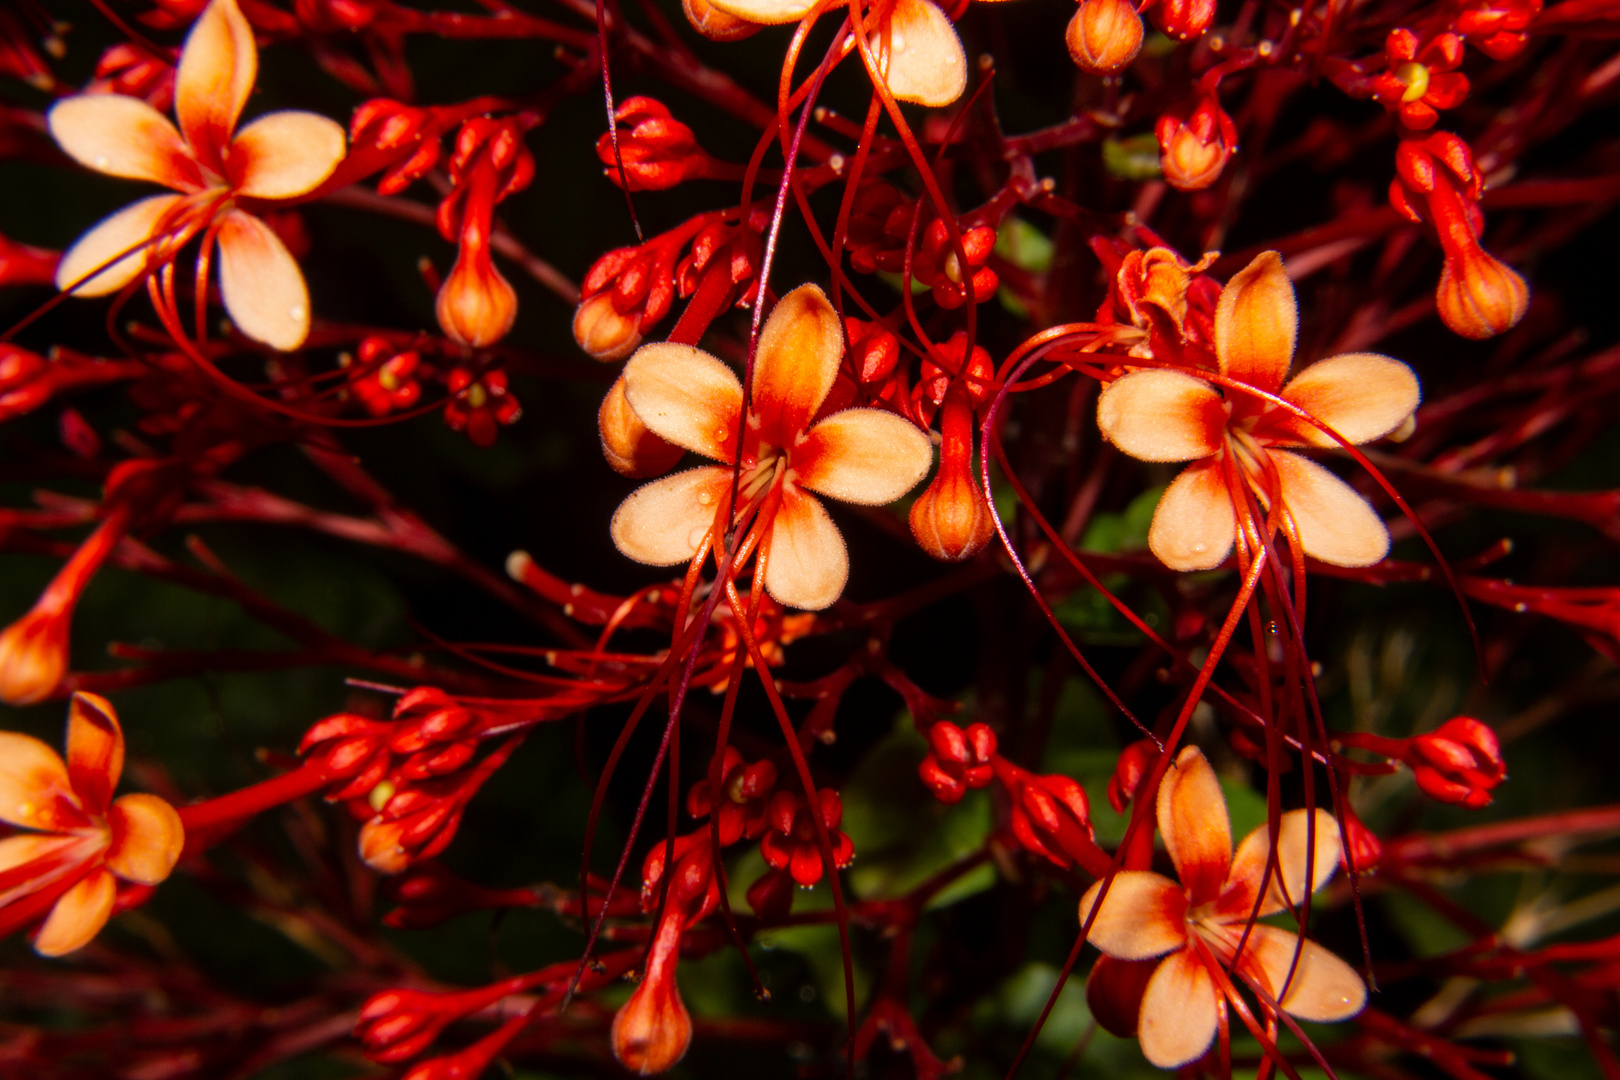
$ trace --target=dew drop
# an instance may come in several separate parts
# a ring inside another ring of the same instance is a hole
[[[110,166],[110,158],[106,155],[97,155],[94,159],[92,164],[96,169],[104,171]]]
[[[707,506],[711,505],[714,500],[713,493],[706,491],[698,493],[698,501],[700,505]]]
[[[297,320],[301,320],[306,317],[306,310],[304,306],[295,304],[290,307],[288,313],[290,318]]]

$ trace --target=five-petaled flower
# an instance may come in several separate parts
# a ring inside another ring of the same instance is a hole
[[[631,494],[613,516],[610,535],[622,553],[645,564],[668,566],[691,560],[709,535],[723,536],[733,519],[730,509],[739,434],[741,472],[735,479],[740,510],[756,504],[773,517],[760,527],[769,544],[764,587],[783,606],[819,611],[840,596],[848,575],[848,553],[840,532],[812,492],[864,505],[882,505],[898,499],[924,477],[932,460],[931,442],[916,426],[894,414],[871,408],[848,408],[815,420],[838,374],[844,343],[840,320],[821,290],[808,284],[782,297],[761,332],[752,380],[752,398],[745,418],[743,385],[725,363],[693,347],[668,342],[644,346],[627,362],[624,374],[626,401],[649,430],[671,443],[727,464],[692,469],[646,484]]]
[[[1340,857],[1339,833],[1331,815],[1322,810],[1292,810],[1280,816],[1274,868],[1270,873],[1272,837],[1264,823],[1249,834],[1233,852],[1229,817],[1214,771],[1197,747],[1184,748],[1159,786],[1157,822],[1181,884],[1150,871],[1122,871],[1091,886],[1078,907],[1082,925],[1103,896],[1087,939],[1104,953],[1090,979],[1109,994],[1134,1000],[1100,1002],[1099,1015],[1133,1021],[1145,1056],[1158,1067],[1177,1067],[1201,1057],[1217,1033],[1220,997],[1233,993],[1226,971],[1233,971],[1271,1008],[1273,1003],[1300,1019],[1329,1023],[1355,1015],[1365,1003],[1366,987],[1353,969],[1325,948],[1294,933],[1253,921],[1295,907],[1330,878]],[[1144,981],[1142,967],[1131,964],[1163,957]]]
[[[159,183],[181,194],[150,196],[117,212],[90,230],[64,256],[56,273],[57,286],[81,296],[105,295],[165,263],[190,239],[201,235],[200,269],[205,270],[212,246],[218,244],[220,288],[225,307],[241,333],[281,350],[296,348],[308,334],[310,308],[307,288],[296,261],[272,229],[238,204],[292,199],[310,193],[333,173],[345,153],[344,130],[330,119],[305,111],[273,111],[236,132],[236,125],[256,78],[257,56],[252,29],[234,0],[213,0],[194,24],[181,53],[176,76],[175,105],[178,128],[144,100],[115,94],[88,94],[64,99],[50,110],[50,131],[64,151],[88,168],[110,175]]]
[[[112,799],[124,763],[124,740],[115,712],[105,698],[81,692],[72,697],[67,727],[66,762],[41,740],[20,733],[0,731],[0,820],[22,831],[0,840],[0,935],[45,916],[34,938],[34,948],[43,955],[60,956],[84,946],[99,932],[113,911],[118,879],[148,886],[166,879],[178,860],[185,840],[180,815],[156,795],[135,793]]]
[[[1245,485],[1269,514],[1280,502],[1283,530],[1304,554],[1338,566],[1367,566],[1385,557],[1390,539],[1382,521],[1367,501],[1325,468],[1282,447],[1339,445],[1332,437],[1283,406],[1242,389],[1219,390],[1204,380],[1177,369],[1134,370],[1111,383],[1099,397],[1098,418],[1103,435],[1122,451],[1144,461],[1192,461],[1161,496],[1149,531],[1149,547],[1168,567],[1184,571],[1212,569],[1224,561],[1234,544],[1239,523],[1252,518]],[[1293,287],[1276,252],[1265,252],[1232,278],[1219,297],[1214,323],[1214,349],[1220,373],[1259,392],[1274,395],[1315,418],[1354,445],[1394,432],[1410,418],[1420,400],[1417,379],[1404,363],[1373,353],[1350,353],[1319,361],[1284,384],[1294,351],[1297,313]]]

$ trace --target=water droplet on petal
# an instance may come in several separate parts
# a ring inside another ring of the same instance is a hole
[[[302,320],[306,315],[306,310],[304,306],[295,304],[289,308],[289,317],[295,320]]]

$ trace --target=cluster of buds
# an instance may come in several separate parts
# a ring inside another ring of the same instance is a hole
[[[1217,256],[1208,253],[1196,264],[1189,264],[1170,248],[1157,246],[1144,250],[1125,248],[1122,242],[1094,242],[1093,248],[1110,272],[1109,293],[1097,313],[1098,324],[1135,327],[1145,336],[1130,345],[1130,355],[1176,360],[1190,344],[1202,356],[1213,352],[1213,317],[1220,287],[1204,274]]]
[[[743,839],[757,839],[767,828],[767,805],[777,779],[776,767],[768,758],[747,764],[735,748],[726,746],[721,764],[718,809],[708,777],[696,782],[688,792],[687,811],[693,818],[702,819],[716,813],[720,846],[729,846]]]
[[[496,440],[499,427],[514,424],[521,415],[521,407],[517,398],[509,392],[506,372],[500,368],[473,369],[465,366],[456,366],[446,375],[446,387],[449,394],[444,413],[445,422],[452,430],[465,433],[474,444],[481,447],[490,447]]]
[[[1467,0],[1453,16],[1452,28],[1470,43],[1493,59],[1500,61],[1509,59],[1519,54],[1528,44],[1530,26],[1543,9],[1543,0]]]
[[[1135,6],[1127,0],[1082,0],[1066,29],[1065,41],[1072,59],[1078,67],[1090,74],[1106,77],[1116,75],[1128,67],[1140,51],[1144,35],[1142,20]]]
[[[994,778],[993,762],[997,752],[997,739],[992,730],[983,723],[972,724],[965,731],[954,723],[942,720],[934,723],[927,734],[931,750],[919,766],[919,774],[923,782],[941,802],[951,805],[961,800],[968,790],[986,787]]]
[[[381,166],[384,171],[377,184],[378,192],[385,195],[399,194],[435,166],[441,154],[442,125],[433,110],[411,106],[386,98],[367,100],[356,109],[350,124],[348,161],[339,170],[346,172],[356,169],[362,176]],[[361,163],[352,167],[349,162]]]
[[[989,762],[996,778],[1006,791],[1011,803],[1010,824],[1014,836],[1022,847],[1064,869],[1077,865],[1098,878],[1111,872],[1110,858],[1096,845],[1089,815],[1089,800],[1079,782],[1062,774],[1036,775],[995,753]]]
[[[956,361],[957,373],[954,377],[927,360],[914,394],[922,396],[916,407],[919,413],[928,411],[938,400],[941,438],[939,467],[932,481],[913,504],[909,516],[910,529],[919,546],[937,560],[952,562],[970,559],[987,545],[995,530],[991,509],[973,469],[973,442],[975,406],[988,398],[994,368],[986,350],[976,347],[967,355],[966,335],[960,331],[939,348],[943,359]]]
[[[88,93],[112,93],[142,99],[160,112],[168,112],[174,103],[175,71],[173,65],[133,44],[119,43],[108,48],[98,60],[93,77],[84,90]]]
[[[951,241],[945,220],[931,215],[887,182],[875,181],[863,185],[853,200],[848,227],[848,247],[851,265],[859,273],[901,273],[905,267],[906,246],[914,218],[921,212],[920,235],[910,266],[913,280],[931,289],[935,302],[945,309],[959,308],[971,297],[979,304],[993,297],[1000,279],[986,264],[996,244],[996,230],[987,224],[961,229],[961,252]]]
[[[779,790],[771,798],[766,815],[768,827],[760,843],[761,854],[773,869],[787,872],[800,888],[811,888],[827,872],[812,810],[801,796],[789,791]],[[838,828],[842,819],[842,803],[838,793],[829,787],[817,790],[815,810],[828,834],[834,867],[842,870],[853,861],[855,852],[852,840]]]
[[[534,176],[535,162],[523,142],[526,125],[521,118],[476,117],[464,122],[457,136],[449,168],[453,190],[439,205],[437,219],[441,235],[458,244],[457,260],[440,288],[436,304],[437,321],[449,337],[471,347],[485,347],[506,336],[516,316],[517,298],[514,290],[495,266],[489,252],[495,205],[528,185]]]
[[[698,144],[690,128],[672,117],[667,107],[653,98],[637,96],[625,101],[616,109],[618,154],[616,159],[611,134],[605,133],[598,139],[596,150],[608,178],[617,185],[627,184],[630,191],[665,190],[688,180],[709,175],[714,161]],[[619,166],[620,160],[623,166],[622,181]]]
[[[1167,182],[1183,191],[1203,190],[1214,184],[1237,147],[1237,132],[1234,124],[1212,91],[1198,94],[1191,106],[1169,111],[1161,116],[1156,127],[1156,135],[1160,146],[1162,171]]]
[[[1449,132],[1436,132],[1424,137],[1403,140],[1396,152],[1396,179],[1391,182],[1390,201],[1407,219],[1432,226],[1446,257],[1436,296],[1438,311],[1449,328],[1465,337],[1482,340],[1503,332],[1520,322],[1528,305],[1529,291],[1521,276],[1485,251],[1479,241],[1484,219],[1478,205],[1484,182],[1466,142]]]
[[[372,996],[361,1008],[354,1034],[371,1060],[386,1064],[398,1063],[416,1056],[429,1047],[448,1026],[496,1003],[510,991],[503,982],[464,992],[438,993],[407,989],[390,989]]]
[[[1386,70],[1372,80],[1375,98],[1406,127],[1415,130],[1427,130],[1435,124],[1440,110],[1453,108],[1462,102],[1469,92],[1468,78],[1457,70],[1463,59],[1463,42],[1456,34],[1442,33],[1425,43],[1410,29],[1398,28],[1390,32],[1385,46]]]
[[[363,339],[358,348],[358,366],[347,353],[339,357],[339,365],[349,370],[348,390],[371,417],[382,417],[417,404],[422,394],[421,377],[427,372],[419,352],[414,349],[401,349],[396,341],[385,335],[370,335]]]
[[[1419,788],[1437,801],[1478,808],[1491,804],[1491,791],[1505,779],[1506,773],[1499,740],[1491,728],[1475,719],[1467,717],[1453,717],[1431,732],[1405,739],[1392,739],[1365,732],[1343,733],[1336,736],[1339,745],[1366,750],[1405,764],[1412,770]]]

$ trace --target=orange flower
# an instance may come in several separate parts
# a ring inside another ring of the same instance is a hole
[[[0,840],[0,933],[16,928],[49,909],[34,938],[34,948],[43,955],[60,956],[84,946],[98,933],[113,911],[117,879],[148,886],[164,880],[177,862],[185,840],[181,818],[169,804],[156,796],[137,793],[111,799],[123,767],[124,739],[113,708],[103,697],[79,692],[71,700],[66,739],[67,763],[39,739],[13,732],[0,732],[0,821],[27,831]]]
[[[1163,462],[1193,461],[1163,493],[1150,527],[1149,547],[1168,567],[1184,571],[1212,569],[1224,561],[1234,544],[1237,522],[1248,515],[1246,495],[1232,484],[1247,483],[1265,510],[1280,502],[1306,555],[1338,566],[1365,566],[1383,559],[1389,547],[1388,531],[1372,507],[1348,485],[1320,465],[1280,447],[1339,445],[1316,427],[1271,402],[1241,391],[1222,391],[1192,375],[1169,369],[1134,370],[1111,383],[1099,397],[1098,418],[1103,435],[1122,451],[1141,460]],[[1219,296],[1214,323],[1214,345],[1220,373],[1302,408],[1354,445],[1394,432],[1411,416],[1420,400],[1413,371],[1397,360],[1371,353],[1342,354],[1314,364],[1284,384],[1294,351],[1297,314],[1293,288],[1276,252],[1265,252],[1232,279]]]
[[[176,78],[175,109],[179,130],[144,100],[113,94],[84,94],[58,102],[49,113],[50,131],[63,150],[85,166],[108,175],[155,182],[181,193],[144,198],[100,222],[65,253],[56,273],[57,286],[85,297],[111,293],[169,259],[192,237],[203,235],[202,260],[218,242],[220,287],[226,309],[243,334],[281,350],[296,348],[307,335],[310,316],[309,294],[297,264],[277,235],[259,218],[238,208],[239,199],[278,201],[306,195],[328,178],[345,155],[344,129],[328,118],[302,111],[271,112],[236,133],[236,124],[256,79],[257,57],[252,30],[234,0],[213,0],[197,20],[181,52]]]
[[[785,606],[818,611],[839,597],[848,575],[848,551],[838,530],[812,492],[864,505],[882,505],[898,499],[926,475],[932,456],[930,441],[916,426],[894,414],[871,408],[849,408],[812,423],[838,373],[845,343],[839,319],[823,293],[811,284],[783,296],[763,328],[754,367],[751,406],[745,420],[743,387],[731,369],[716,358],[691,346],[663,343],[644,346],[631,357],[624,370],[625,398],[650,432],[680,447],[727,464],[690,469],[640,487],[623,502],[612,519],[611,536],[621,552],[642,563],[664,566],[690,561],[711,529],[726,522],[717,516],[730,502],[739,430],[742,438],[738,501],[745,506],[780,487],[763,582],[769,594]]]
[[[1217,1032],[1220,982],[1211,972],[1226,968],[1297,1018],[1320,1022],[1340,1021],[1356,1014],[1365,1005],[1366,987],[1354,970],[1328,950],[1291,932],[1251,921],[1296,906],[1306,893],[1319,889],[1331,875],[1340,857],[1339,832],[1326,811],[1293,810],[1282,815],[1277,836],[1276,872],[1266,879],[1272,839],[1265,824],[1251,832],[1233,852],[1229,817],[1215,774],[1197,747],[1186,747],[1162,781],[1157,800],[1157,822],[1181,884],[1149,871],[1120,871],[1113,877],[1087,938],[1104,953],[1091,978],[1111,988],[1141,990],[1136,1030],[1145,1056],[1155,1065],[1171,1069],[1201,1057]],[[1164,956],[1145,983],[1126,977],[1119,963],[1149,960]],[[1079,909],[1082,924],[1095,906],[1104,883],[1098,881],[1082,898]]]

